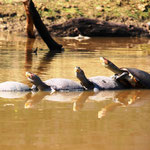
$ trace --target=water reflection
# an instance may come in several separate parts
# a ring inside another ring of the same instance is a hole
[[[117,91],[101,91],[97,93],[91,92],[93,91],[87,91],[82,93],[77,99],[73,106],[73,111],[77,111],[82,110],[86,101],[90,99],[100,102],[108,100],[111,100],[111,102],[105,106],[101,108],[102,109],[98,111],[98,117],[99,119],[105,117],[109,112],[113,111],[118,107],[128,107],[130,106],[135,107],[139,107],[145,104],[147,102],[145,101],[150,101],[150,94],[149,90],[121,90]]]
[[[31,69],[33,58],[32,59],[33,52],[32,48],[33,49],[34,42],[35,44],[35,39],[31,38],[33,39],[29,38],[27,38],[26,45],[26,52],[25,65],[26,70],[27,70]]]
[[[45,96],[51,94],[48,92],[39,92],[41,91],[34,93],[33,92],[32,96],[27,99],[26,100],[25,105],[24,103],[24,108],[34,108],[36,104],[37,105],[40,101],[42,101]]]
[[[33,62],[33,54],[37,55],[40,50],[43,50],[42,48],[40,49],[37,46],[36,49],[36,53],[34,49],[33,51],[34,42],[35,44],[35,39],[29,38],[27,38],[26,45],[26,58],[25,65],[26,71],[32,70],[31,69]],[[40,76],[40,73],[45,72],[47,71],[49,66],[48,66],[51,61],[52,61],[55,56],[56,55],[61,53],[63,51],[59,52],[51,51],[47,49],[47,50],[44,51],[45,53],[39,64],[39,66],[37,68],[37,72]]]
[[[81,111],[86,103],[96,102],[101,103],[105,101],[109,101],[109,104],[101,108],[102,109],[98,111],[98,118],[102,118],[102,117],[106,116],[106,114],[114,110],[118,107],[129,107],[130,105],[133,106],[138,107],[142,105],[148,100],[150,100],[150,95],[149,90],[113,90],[109,91],[104,91],[96,92],[96,93],[92,91],[74,92],[54,92],[54,93],[38,91],[40,92],[0,92],[0,96],[1,98],[10,99],[17,99],[21,98],[25,100],[24,108],[33,108],[42,101],[56,102],[71,103],[72,103],[73,107],[73,111]]]
[[[29,92],[12,92],[14,91],[10,92],[4,91],[5,92],[1,91],[0,92],[0,96],[1,98],[14,99],[25,97],[31,93]]]
[[[108,112],[110,112],[114,110],[118,107],[129,107],[130,105],[133,106],[139,107],[144,104],[147,100],[150,100],[150,95],[149,90],[128,90],[124,91],[121,91],[117,93],[113,100],[113,103],[111,103],[102,108],[98,113],[98,118],[102,118],[106,116]]]
[[[39,65],[37,69],[37,73],[40,75],[43,71],[44,72],[48,71],[50,62],[53,60],[56,55],[61,53],[63,52],[57,52],[47,51],[41,60]]]
[[[74,39],[68,39],[64,38],[63,41],[63,45],[68,48],[73,49],[81,49],[91,51],[99,49],[102,50],[119,50],[121,47],[121,49],[126,51],[130,49],[132,52],[132,50],[134,51],[136,50],[141,51],[143,48],[143,44],[148,44],[150,42],[148,38],[123,38],[117,37],[113,38],[109,37],[94,37],[88,40],[78,41]],[[62,39],[58,39],[60,43],[62,40]],[[111,48],[110,46],[111,44]]]
[[[81,111],[88,102],[88,106],[89,104],[90,106],[91,102],[101,103],[105,101],[109,101],[109,103],[101,108],[98,112],[98,118],[102,118],[106,116],[108,114],[113,111],[118,107],[128,107],[130,106],[139,107],[146,103],[146,101],[150,101],[150,94],[149,90],[118,90],[112,91],[114,90],[110,91],[101,91],[96,93],[92,91],[76,92],[56,92],[52,93],[48,92],[41,92],[41,91],[33,93],[21,92],[0,92],[0,97],[3,98],[11,99],[22,98],[25,100],[24,108],[36,108],[36,104],[37,105],[43,101],[55,102],[68,103],[72,103],[73,108],[73,111]]]
[[[97,93],[90,92],[63,92],[49,93],[51,92],[26,93],[9,95],[9,93],[0,93],[0,149],[25,150],[25,149],[32,150],[36,149],[38,150],[49,149],[58,150],[63,149],[67,150],[74,149],[83,150],[87,148],[97,150],[101,149],[106,150],[110,149],[114,150],[127,149],[141,149],[148,150],[150,146],[149,140],[150,138],[150,99],[150,94],[149,90],[125,90],[121,91],[101,91]],[[135,67],[150,72],[149,59],[149,39],[141,38],[92,38],[88,40],[80,41],[57,38],[58,42],[65,46],[65,52],[49,56],[47,48],[41,39],[37,39],[33,42],[23,37],[11,35],[2,35],[0,32],[0,82],[12,80],[29,84],[29,83],[25,77],[25,72],[29,71],[37,73],[44,80],[54,77],[70,78],[71,79],[76,80],[73,70],[75,66],[80,66],[85,69],[88,77],[101,75],[108,76],[113,73],[101,66],[99,60],[99,56],[105,56],[113,62],[121,67]],[[37,56],[33,52],[32,45],[34,50],[37,46],[38,48]]]

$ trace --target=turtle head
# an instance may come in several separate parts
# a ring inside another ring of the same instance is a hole
[[[85,75],[83,70],[79,67],[75,67],[75,71],[76,77],[80,80],[80,84],[86,89],[93,89],[94,88],[94,84],[88,79],[87,78]]]
[[[104,67],[108,68],[111,63],[109,60],[104,57],[100,57],[100,61]]]
[[[36,85],[38,85],[42,82],[40,78],[41,77],[39,77],[33,73],[29,72],[25,72],[27,73],[25,74],[28,80],[32,83]]]
[[[83,79],[81,78],[85,77],[84,71],[79,67],[77,65],[74,70],[75,72],[75,74],[78,79]]]
[[[119,68],[113,63],[107,59],[103,57],[100,57],[100,60],[103,66],[106,68],[110,70],[116,74],[120,74],[124,72],[125,71],[121,71],[123,70]]]

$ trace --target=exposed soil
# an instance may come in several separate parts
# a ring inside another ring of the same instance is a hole
[[[134,37],[144,36],[148,37],[149,36],[149,32],[144,28],[141,28],[134,25],[128,25],[116,23],[105,21],[101,21],[97,19],[80,18],[76,18],[74,19],[70,19],[70,20],[65,22],[65,23],[54,25],[48,27],[50,34],[56,36],[63,36],[61,37],[68,36],[76,36],[81,35],[93,37],[91,36],[108,36],[123,37],[127,37],[131,36]]]
[[[116,1],[110,0],[98,2],[95,0],[87,0],[86,3],[81,2],[81,0],[71,1],[73,0],[62,0],[57,2],[52,0],[53,1],[42,3],[38,2],[34,2],[41,17],[44,23],[47,27],[50,33],[55,36],[76,36],[80,34],[88,36],[149,36],[149,32],[147,24],[150,18],[150,2],[146,0],[144,1],[135,0],[134,3],[129,0],[118,0]],[[22,34],[26,34],[26,16],[23,3],[4,3],[0,2],[0,31],[7,32],[18,32]]]

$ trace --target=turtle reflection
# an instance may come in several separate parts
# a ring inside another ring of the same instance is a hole
[[[98,112],[98,118],[100,119],[104,117],[108,114],[116,109],[116,108],[121,107],[126,108],[131,106],[138,107],[144,105],[147,100],[149,100],[150,95],[149,90],[121,90],[119,91],[100,91],[99,93],[95,93],[91,91],[86,91],[81,93],[81,94],[75,102],[74,101],[73,107],[73,111],[78,111],[83,109],[84,108],[84,104],[88,101],[86,100],[91,100],[96,102],[96,101],[100,103],[103,101],[107,100],[111,100],[111,103],[106,105],[107,106],[102,107]]]
[[[122,91],[118,92],[118,93],[113,100],[113,102],[109,104],[104,107],[99,111],[98,112],[98,117],[99,119],[102,118],[107,115],[107,113],[112,111],[116,109],[118,107],[122,107],[137,106],[135,107],[140,106],[144,104],[146,100],[149,100],[149,96],[150,96],[149,90],[129,90],[125,91]]]

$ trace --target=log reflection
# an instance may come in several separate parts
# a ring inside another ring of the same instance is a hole
[[[25,48],[26,52],[25,61],[25,65],[26,71],[30,70],[32,66],[32,65],[33,61],[32,63],[33,58],[32,60],[33,56],[33,51],[32,51],[35,40],[36,39],[27,38],[26,45],[26,50]]]

